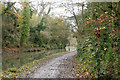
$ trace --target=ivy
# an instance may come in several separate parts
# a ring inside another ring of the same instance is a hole
[[[30,33],[29,35],[30,29],[30,10],[28,5],[27,2],[25,8],[24,6],[21,14],[22,18],[20,21],[20,32],[21,36],[20,43],[21,47],[23,47],[29,39],[29,37]]]

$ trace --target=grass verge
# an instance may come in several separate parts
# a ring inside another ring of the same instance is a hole
[[[35,71],[33,70],[32,69],[32,68],[38,65],[43,61],[54,56],[60,56],[58,55],[69,53],[67,52],[60,52],[58,53],[57,53],[46,56],[45,57],[38,60],[34,60],[33,62],[29,63],[28,63],[24,65],[19,68],[11,68],[6,71],[2,72],[2,76],[1,77],[2,79],[9,78],[22,78],[23,76],[24,74],[24,76],[29,74]]]

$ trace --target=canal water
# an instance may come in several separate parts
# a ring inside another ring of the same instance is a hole
[[[38,60],[44,57],[49,55],[58,53],[59,52],[63,52],[66,50],[62,49],[58,49],[54,50],[45,50],[38,52],[28,52],[16,53],[12,54],[14,53],[7,55],[3,53],[2,58],[2,69],[3,71],[8,69],[11,68],[19,68],[21,66],[26,65],[24,64],[29,63],[35,60]]]

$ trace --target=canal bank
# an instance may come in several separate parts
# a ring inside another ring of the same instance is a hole
[[[63,49],[58,49],[56,50],[48,50],[44,52],[25,53],[18,54],[11,56],[5,56],[4,54],[3,58],[4,56],[3,60],[3,64],[2,66],[4,69],[2,71],[3,74],[2,75],[3,78],[20,77],[24,77],[22,75],[24,72],[24,75],[28,75],[29,71],[30,72],[33,72],[35,70],[33,69],[33,71],[32,70],[31,68],[33,68],[37,67],[36,66],[40,64],[41,61],[46,60],[46,59],[54,56],[58,56],[58,55],[66,53],[67,52]],[[7,65],[6,63],[7,61]],[[22,62],[24,63],[21,63]]]

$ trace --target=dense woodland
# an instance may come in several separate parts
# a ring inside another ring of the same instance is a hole
[[[60,49],[65,48],[67,44],[68,46],[70,43],[68,38],[71,34],[75,34],[71,37],[77,39],[77,51],[76,60],[79,67],[79,69],[82,74],[82,78],[88,78],[105,77],[116,78],[120,77],[120,62],[119,64],[120,58],[120,7],[120,2],[97,2],[76,4],[78,8],[81,7],[83,9],[77,12],[78,14],[75,13],[73,8],[68,5],[66,6],[67,8],[67,12],[71,12],[73,14],[72,19],[75,23],[75,25],[73,25],[66,21],[62,18],[61,17],[57,18],[58,17],[49,16],[49,14],[51,10],[51,8],[50,8],[46,11],[44,10],[46,5],[39,5],[42,7],[40,12],[39,13],[32,7],[31,3],[20,3],[22,7],[20,8],[22,9],[17,9],[14,7],[15,3],[7,2],[9,3],[4,3],[4,5],[2,5],[2,37],[3,41],[2,45],[4,49],[10,48],[14,48],[29,47],[29,48],[34,47],[41,47],[47,49]]]
[[[22,9],[17,9],[14,7],[15,3],[14,3],[9,2],[2,5],[2,28],[3,26],[2,31],[3,37],[2,35],[3,43],[3,48],[14,48],[27,47],[31,48],[32,47],[42,47],[46,49],[60,49],[65,48],[65,46],[69,43],[68,39],[69,35],[69,23],[65,22],[62,18],[53,17],[55,18],[49,16],[50,9],[50,7],[46,13],[45,14],[44,7],[45,5],[39,6],[43,8],[42,9],[41,12],[37,13],[36,10],[32,9],[32,6],[31,8],[30,3],[22,3]]]

